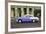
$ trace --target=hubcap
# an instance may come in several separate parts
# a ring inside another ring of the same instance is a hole
[[[32,21],[35,22],[35,20]]]
[[[21,20],[18,21],[21,22]]]

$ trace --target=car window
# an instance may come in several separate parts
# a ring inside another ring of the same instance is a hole
[[[25,16],[28,17],[33,17],[31,16]]]
[[[24,15],[26,16],[22,16],[25,17],[32,17],[34,16]]]

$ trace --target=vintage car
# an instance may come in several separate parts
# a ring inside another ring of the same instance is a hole
[[[29,23],[30,21],[30,23],[34,22],[38,22],[40,20],[38,19],[40,18],[29,15],[23,15],[25,16],[18,17],[16,18],[16,22],[19,23]]]

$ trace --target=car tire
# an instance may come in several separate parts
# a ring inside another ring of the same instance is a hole
[[[36,23],[40,22],[36,20]]]
[[[33,24],[35,21],[36,20],[33,20]]]
[[[20,19],[17,21],[20,23],[23,21]]]

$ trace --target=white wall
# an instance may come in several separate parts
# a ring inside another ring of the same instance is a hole
[[[5,3],[4,1],[6,0],[0,0],[0,34],[4,34],[5,30],[5,25],[4,27],[5,23],[5,5],[4,7]]]

